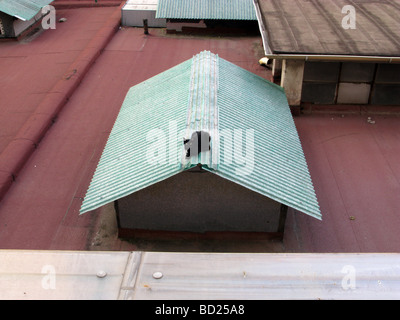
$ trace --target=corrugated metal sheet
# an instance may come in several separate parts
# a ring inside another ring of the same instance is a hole
[[[178,300],[266,300],[321,299],[355,300],[400,299],[400,254],[328,254],[222,253],[195,253],[139,252],[36,251],[0,250],[0,299],[5,300]],[[256,310],[245,309],[244,315]],[[188,314],[200,313],[191,309]],[[259,304],[260,312],[265,304]],[[162,274],[161,279],[156,273]]]
[[[226,20],[257,20],[253,0],[159,0],[157,9],[156,18],[181,19],[212,19],[219,20],[217,19]]]
[[[221,159],[217,174],[262,194],[277,201],[315,217],[320,218],[319,208],[309,171],[298,134],[288,104],[286,97],[282,88],[256,75],[236,66],[221,58],[219,75],[220,83],[218,95],[219,111],[219,131],[228,133],[235,129],[238,133],[232,132],[233,136],[231,143],[221,143]],[[254,144],[244,142],[247,137],[251,138],[252,130],[254,135]],[[241,158],[241,153],[246,154],[248,159]],[[242,145],[242,151],[234,149]],[[233,155],[231,160],[225,158]],[[244,143],[239,143],[241,137]],[[240,139],[235,143],[235,138]]]
[[[127,95],[109,138],[82,206],[81,212],[86,212],[92,210],[144,188],[178,173],[181,169],[180,155],[182,151],[183,132],[186,127],[186,119],[191,73],[191,59],[181,64],[131,88]],[[178,142],[178,132],[182,133],[180,140]],[[151,151],[155,151],[152,155],[148,155]]]
[[[186,169],[195,166],[199,163],[212,169],[217,169],[219,150],[219,145],[218,140],[214,138],[218,136],[218,116],[219,114],[217,101],[218,97],[218,62],[219,60],[217,55],[211,54],[211,52],[202,52],[193,58],[189,101],[185,137],[190,138],[194,132],[198,131],[208,132],[213,138],[210,147],[212,148],[211,152],[204,152],[187,159],[183,153],[182,158],[182,163]]]
[[[7,0],[0,0],[0,11],[1,11],[11,16],[17,17],[18,19],[25,20],[29,20],[33,18],[43,7],[54,1],[52,0],[15,0],[11,1]]]
[[[303,151],[285,94],[282,88],[209,52],[203,52],[189,60],[132,88],[129,92],[119,114],[81,209],[81,213],[95,209],[105,204],[123,197],[201,163],[203,168],[270,198],[319,219],[321,214]],[[202,153],[187,160],[181,161],[187,156],[181,139],[190,137],[190,133],[199,129],[211,132],[211,151]]]

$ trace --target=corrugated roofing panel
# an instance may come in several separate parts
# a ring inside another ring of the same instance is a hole
[[[191,74],[191,59],[181,64],[141,83],[130,89],[123,104],[97,168],[80,212],[90,211],[169,177],[181,171],[180,158],[183,145],[182,141],[186,123],[187,106],[189,97],[189,86]]]
[[[217,174],[284,204],[317,218],[321,217],[318,204],[306,161],[298,134],[288,104],[285,94],[282,88],[221,58],[219,75],[220,83],[218,92],[219,114],[219,129],[222,134],[220,148],[220,154],[221,160],[219,164]]]
[[[179,19],[198,19],[244,20],[257,20],[253,0],[159,0],[157,9],[156,18]]]
[[[190,95],[187,116],[187,120],[185,138],[189,139],[194,132],[207,132],[213,138],[210,143],[211,152],[202,152],[198,155],[192,156],[189,159],[183,154],[182,164],[187,168],[194,166],[200,163],[211,168],[216,169],[218,164],[219,146],[218,140],[214,138],[218,136],[218,105],[217,101],[218,89],[218,62],[219,60],[217,55],[211,54],[211,52],[203,52],[192,58],[192,71],[190,89]]]
[[[129,92],[119,114],[81,209],[81,213],[92,210],[163,180],[200,163],[203,168],[272,199],[319,219],[321,214],[303,151],[285,94],[282,88],[209,52],[203,52],[191,59],[132,88]],[[211,136],[211,150],[187,158],[182,139],[189,139],[192,131],[208,131]]]
[[[29,20],[33,18],[41,9],[52,2],[54,0],[15,0],[11,1],[7,0],[0,0],[0,11],[1,11],[11,16],[17,17],[18,19],[25,20]]]

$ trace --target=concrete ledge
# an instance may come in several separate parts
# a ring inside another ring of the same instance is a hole
[[[248,300],[261,300],[258,312],[265,311],[265,300],[398,300],[400,286],[399,277],[400,255],[395,253],[381,254],[352,254],[330,253],[325,254],[297,253],[216,253],[125,251],[116,252],[100,251],[54,251],[0,250],[0,300],[150,300],[177,300],[180,306],[183,300],[209,300],[215,305],[216,300]],[[150,309],[146,306],[144,315],[154,315],[155,308]],[[246,316],[250,313],[251,309],[246,309]]]
[[[53,87],[16,135],[12,142],[7,146],[0,156],[0,200],[3,198],[12,184],[11,182],[15,180],[23,167],[47,132],[68,100],[73,94],[93,64],[119,28],[121,19],[121,11],[122,5],[119,6],[95,36],[72,64],[61,80]]]

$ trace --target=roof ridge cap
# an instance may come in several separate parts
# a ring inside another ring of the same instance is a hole
[[[219,143],[214,139],[218,139],[219,121],[219,111],[217,98],[218,94],[219,80],[219,56],[206,50],[192,57],[191,81],[190,82],[185,134],[186,138],[189,140],[194,132],[205,131],[211,136],[210,147],[210,152],[201,152],[192,156],[188,159],[185,152],[183,152],[181,164],[184,169],[200,163],[216,170],[218,165],[219,153]]]

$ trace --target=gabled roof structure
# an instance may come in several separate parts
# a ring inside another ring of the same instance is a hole
[[[321,220],[321,214],[304,154],[285,94],[282,88],[207,51],[204,51],[188,60],[131,88],[128,93],[115,123],[81,208],[81,213],[87,212],[131,194],[200,164],[206,170],[272,199]],[[187,157],[183,139],[188,138],[196,131],[205,131],[211,135],[210,150]]]
[[[0,0],[0,11],[17,18],[21,20],[27,21],[33,18],[37,14],[38,14],[41,9],[52,2],[54,0],[12,0],[14,1],[6,0]]]
[[[175,0],[159,0],[157,8],[156,18],[179,19],[199,19],[222,20],[257,20],[257,18],[254,5],[252,0]]]

